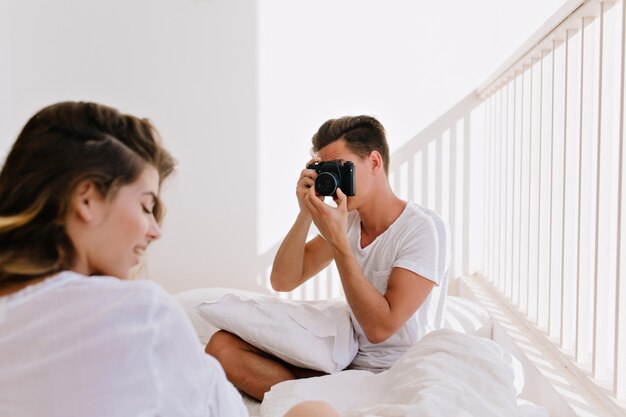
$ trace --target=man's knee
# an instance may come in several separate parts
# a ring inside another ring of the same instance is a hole
[[[220,330],[213,334],[213,335],[205,347],[205,352],[216,358],[221,362],[236,350],[240,345],[241,339],[237,336],[224,330]]]

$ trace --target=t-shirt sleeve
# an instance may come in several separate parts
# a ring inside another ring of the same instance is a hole
[[[430,216],[424,216],[415,220],[410,226],[405,229],[405,234],[401,240],[393,266],[409,270],[433,282],[437,285],[441,283],[445,270],[445,231],[443,228],[443,224],[438,218],[434,218]]]
[[[170,295],[161,290],[157,292],[152,324],[156,327],[152,350],[154,355],[153,366],[161,394],[161,410],[165,416],[195,416],[218,417],[222,416],[247,417],[248,413],[240,394],[227,379],[219,362],[204,352],[204,347],[199,343],[189,319],[183,310]]]

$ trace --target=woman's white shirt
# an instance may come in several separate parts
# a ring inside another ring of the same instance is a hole
[[[219,363],[203,351],[187,315],[174,299],[157,285],[148,281],[123,281],[110,277],[87,277],[71,272],[64,272],[11,295],[0,297],[0,416],[25,417],[35,416],[60,417],[74,416],[105,417],[130,416],[243,417],[248,415],[240,394],[227,380]]]

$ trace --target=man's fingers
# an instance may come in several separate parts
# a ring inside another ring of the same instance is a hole
[[[310,188],[306,199],[309,205],[309,211],[313,210],[317,213],[322,213],[326,209],[326,205],[323,201],[323,197],[317,195],[314,187]]]
[[[315,183],[314,179],[311,178],[307,176],[308,177],[303,177],[298,184],[298,187],[303,186],[308,189],[313,187]]]
[[[303,171],[302,169],[300,176],[300,180],[301,180],[305,178],[309,178],[314,180],[317,176],[317,174],[314,170],[310,169],[304,169]]]
[[[315,198],[315,196],[312,197],[312,191],[314,194],[314,190],[310,188],[306,193],[304,197],[304,201],[307,208],[312,214],[317,211],[317,207],[315,206],[311,200]]]
[[[347,198],[346,196],[340,188],[337,188],[336,193],[337,196],[336,201],[337,206],[343,209],[347,208]]]
[[[319,157],[313,157],[312,159],[307,162],[306,167],[307,167],[311,164],[315,163],[316,162],[320,162],[321,160],[321,158]]]

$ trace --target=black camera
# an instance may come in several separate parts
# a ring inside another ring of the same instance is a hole
[[[307,165],[307,168],[315,170],[318,175],[315,180],[315,189],[318,195],[336,197],[336,189],[339,187],[346,196],[355,196],[355,190],[354,164],[350,161],[344,161],[332,160],[330,161],[322,161]]]

